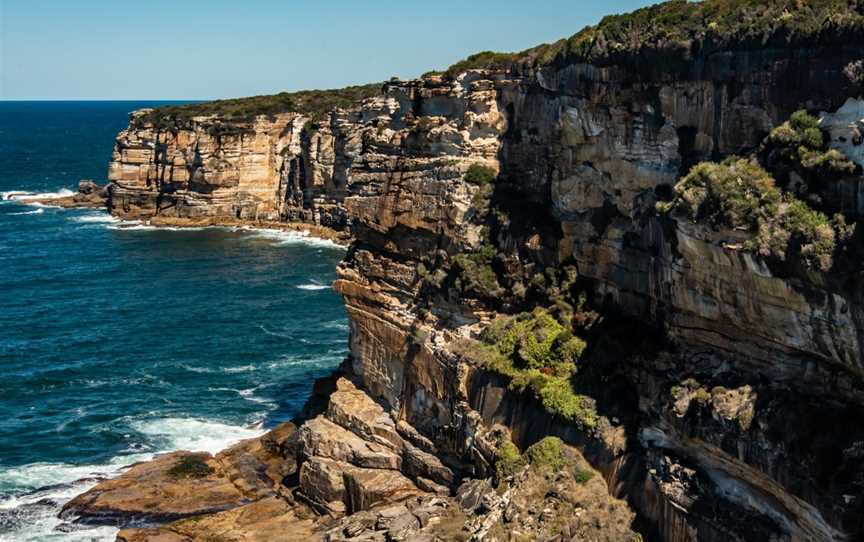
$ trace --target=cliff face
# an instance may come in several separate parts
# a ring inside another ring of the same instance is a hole
[[[119,135],[110,173],[112,212],[132,218],[160,214],[268,220],[300,220],[351,230],[354,240],[334,286],[345,299],[351,326],[351,369],[360,385],[399,424],[420,432],[429,452],[468,478],[490,475],[496,455],[485,435],[494,424],[504,424],[522,447],[552,433],[579,447],[617,496],[628,499],[653,533],[663,540],[841,540],[864,535],[864,355],[864,310],[854,277],[800,279],[779,274],[731,236],[654,211],[678,179],[694,162],[754,151],[768,132],[800,108],[823,112],[850,157],[860,156],[859,145],[842,133],[860,109],[842,70],[864,56],[861,42],[842,45],[749,48],[692,55],[683,70],[638,69],[638,58],[626,65],[561,64],[536,70],[466,71],[452,81],[439,78],[385,84],[382,96],[318,120],[291,112],[240,124],[202,117],[166,131],[143,119]],[[534,398],[509,388],[506,380],[452,349],[454,342],[483,328],[496,311],[524,308],[530,301],[511,300],[520,273],[526,276],[572,264],[605,318],[580,364],[577,386],[596,400],[600,423],[588,429],[552,416]],[[504,289],[494,296],[470,296],[446,280],[428,281],[439,270],[446,276],[458,254],[480,249],[486,243],[509,256],[493,270]],[[483,164],[499,174],[490,195],[465,175],[472,164]],[[858,219],[858,199],[838,197],[848,218]],[[493,228],[478,218],[487,204],[498,214]],[[857,194],[856,179],[843,193]]]

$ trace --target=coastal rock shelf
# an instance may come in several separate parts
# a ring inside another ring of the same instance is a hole
[[[541,63],[542,47],[498,65],[470,66],[416,80],[384,82],[379,93],[321,115],[291,110],[242,118],[140,110],[116,140],[106,204],[114,215],[137,219],[302,223],[344,232],[353,242],[339,269],[335,289],[344,297],[350,322],[350,356],[339,375],[319,385],[303,416],[265,437],[200,461],[202,476],[170,479],[174,455],[134,469],[72,501],[63,514],[76,521],[147,522],[146,528],[121,531],[119,541],[260,540],[637,540],[636,530],[647,538],[668,541],[853,540],[864,536],[864,320],[859,274],[780,268],[746,243],[742,231],[662,211],[680,178],[697,162],[765,153],[765,137],[801,108],[821,119],[827,145],[850,156],[842,177],[821,189],[818,204],[842,213],[851,225],[860,219],[862,86],[847,74],[864,55],[864,32],[830,28],[815,34],[710,41],[700,29],[687,43],[651,42],[636,50],[595,40],[603,55],[562,54]],[[499,314],[554,331],[540,307],[566,314],[573,328],[510,348],[523,361],[534,356],[546,338],[556,348],[579,332],[586,338],[564,380],[547,365],[521,374],[481,340],[506,332]],[[553,449],[565,468],[549,469],[538,450]],[[864,18],[864,4],[851,0],[842,6],[849,18]],[[186,496],[199,491],[207,497],[192,506]],[[702,9],[673,1],[665,9]],[[172,496],[153,504],[156,492]]]

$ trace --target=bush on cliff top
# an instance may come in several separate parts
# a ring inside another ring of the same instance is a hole
[[[328,90],[310,90],[295,92],[283,92],[278,94],[212,101],[194,104],[165,106],[154,109],[148,119],[158,125],[174,122],[188,122],[192,117],[217,115],[222,119],[232,121],[250,121],[260,115],[272,115],[288,112],[295,112],[309,115],[315,118],[321,117],[335,108],[348,108],[356,106],[364,99],[381,94],[382,83],[371,84]]]
[[[448,77],[452,78],[456,76],[460,73],[472,69],[484,69],[488,70],[505,69],[509,68],[519,57],[518,53],[511,53],[488,51],[484,51],[472,55],[450,66],[444,73]]]
[[[598,25],[585,28],[568,39],[534,48],[519,54],[523,58],[531,59],[537,64],[572,62],[602,62],[612,60],[617,56],[638,54],[647,50],[677,50],[683,52],[709,47],[746,48],[771,43],[782,44],[817,39],[834,39],[841,43],[860,34],[864,27],[864,4],[859,0],[775,0],[768,2],[753,0],[706,0],[699,2],[684,0],[671,0],[625,14],[606,16]]]

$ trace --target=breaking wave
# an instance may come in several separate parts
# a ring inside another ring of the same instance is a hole
[[[76,465],[60,463],[39,463],[15,467],[0,468],[0,542],[41,542],[61,538],[66,542],[86,541],[91,542],[113,541],[119,529],[112,527],[82,528],[70,526],[58,517],[59,511],[66,502],[96,485],[101,480],[119,475],[130,465],[151,459],[159,453],[183,450],[215,453],[240,441],[262,435],[263,429],[229,425],[220,422],[187,418],[163,418],[135,421],[131,423],[132,428],[146,437],[148,443],[156,452],[119,455],[101,465]]]

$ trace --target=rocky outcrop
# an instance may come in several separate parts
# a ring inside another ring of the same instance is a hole
[[[91,180],[80,180],[77,192],[73,193],[67,190],[63,190],[57,193],[47,194],[34,194],[27,192],[10,192],[4,194],[5,199],[16,200],[32,205],[42,205],[66,208],[92,208],[105,209],[108,201],[108,187],[99,185]]]
[[[307,407],[307,414],[315,414],[298,427],[287,423],[259,438],[248,440],[214,456],[177,452],[134,466],[119,478],[103,482],[64,506],[63,518],[80,523],[108,524],[127,527],[118,534],[118,541],[129,542],[236,540],[249,541],[281,540],[364,541],[507,539],[508,525],[551,536],[560,532],[606,534],[608,540],[623,540],[633,536],[628,527],[634,516],[625,503],[612,498],[602,478],[595,473],[575,449],[566,448],[567,467],[558,469],[525,467],[512,483],[510,491],[502,495],[484,481],[463,481],[437,459],[434,448],[420,453],[409,440],[417,434],[402,424],[401,435],[392,416],[347,378],[338,377],[324,410]],[[542,493],[543,508],[532,497]],[[423,476],[437,477],[441,485]]]

